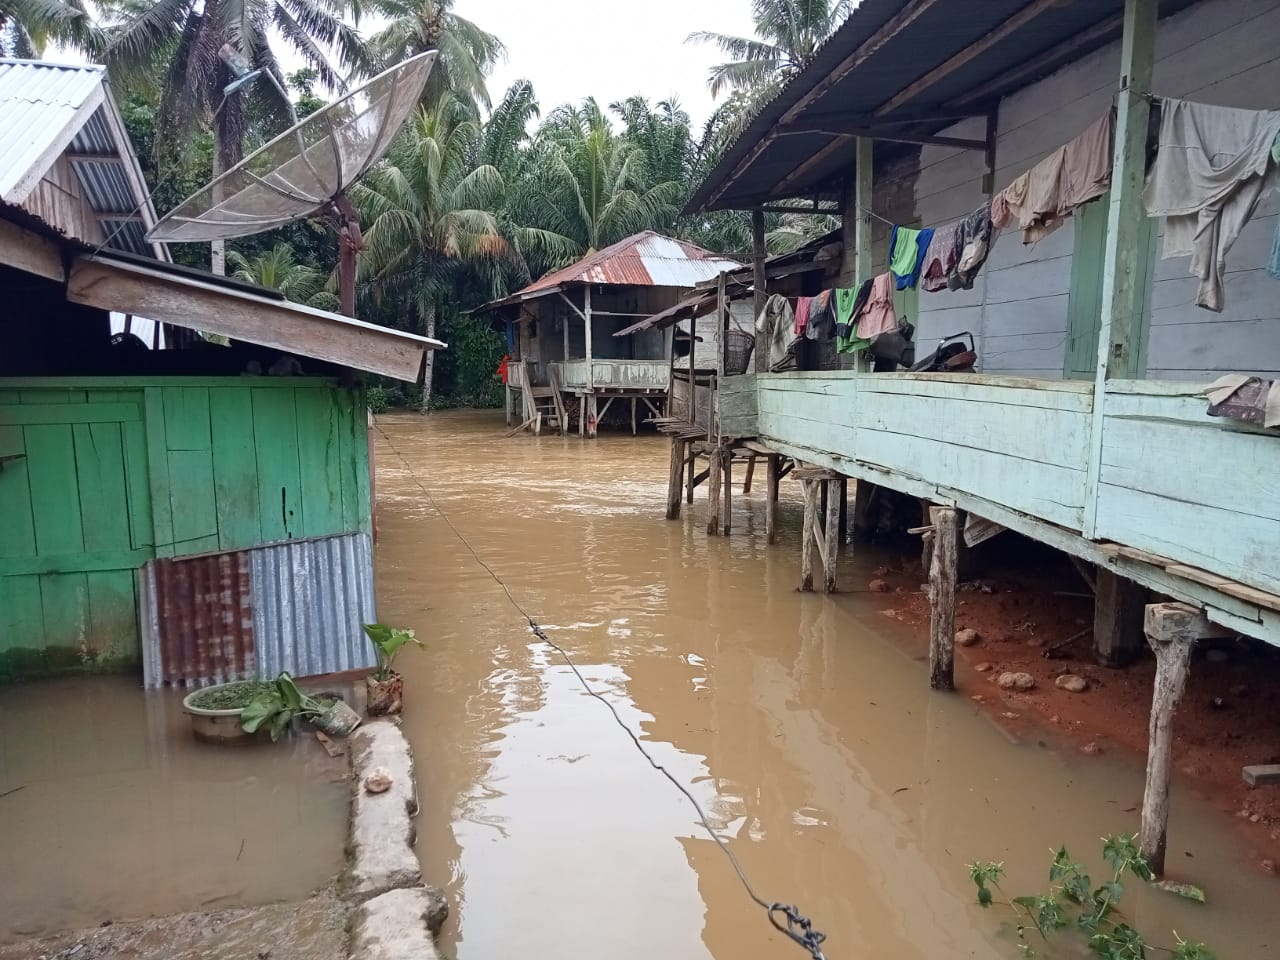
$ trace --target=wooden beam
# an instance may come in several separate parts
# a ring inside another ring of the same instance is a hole
[[[24,229],[6,220],[0,219],[0,262],[9,267],[59,282],[66,278],[61,246],[55,241]]]
[[[1095,581],[1095,603],[1093,637],[1095,659],[1104,666],[1123,667],[1133,662],[1144,647],[1143,621],[1147,595],[1145,588],[1118,575],[1108,568],[1098,567]]]
[[[678,437],[673,437],[671,441],[670,467],[666,515],[667,520],[676,520],[680,518],[686,442]]]
[[[812,206],[777,204],[768,204],[756,207],[753,212],[781,214],[816,215],[839,215],[839,209],[833,205],[824,207]]]
[[[911,0],[897,13],[883,24],[876,32],[836,65],[823,80],[816,84],[782,115],[781,122],[789,122],[796,119],[813,103],[821,99],[845,78],[873,56],[895,37],[933,7],[939,0]]]
[[[733,458],[729,447],[723,447],[719,454],[722,460],[722,468],[723,474],[722,478],[723,500],[723,535],[729,536],[732,529],[732,508],[733,492],[732,469]]]
[[[933,546],[929,572],[929,596],[931,607],[930,658],[930,687],[936,690],[954,690],[954,678],[955,599],[957,576],[958,542],[958,515],[954,507],[931,508],[933,527]]]
[[[135,264],[83,256],[73,263],[67,285],[67,301],[106,310],[137,315],[191,329],[201,330],[411,382],[417,379],[426,350],[444,346],[441,342],[209,282]]]
[[[824,593],[834,593],[836,589],[836,571],[840,541],[840,499],[837,485],[842,481],[838,480],[822,481],[826,494],[825,528],[823,541]]]
[[[812,169],[829,161],[833,155],[847,149],[847,145],[844,139],[836,138],[830,143],[816,151],[811,157],[801,163],[789,174],[780,181],[774,191],[775,194],[784,195],[790,185],[800,180]]]
[[[775,454],[767,456],[766,465],[766,540],[769,545],[776,542],[777,511],[780,476],[780,464],[781,458]]]
[[[1096,538],[1098,493],[1102,454],[1106,381],[1116,378],[1137,378],[1144,312],[1142,308],[1143,291],[1138,289],[1138,277],[1145,276],[1139,261],[1147,255],[1139,240],[1146,218],[1142,195],[1145,177],[1147,141],[1159,0],[1126,0],[1125,7],[1112,175],[1104,255],[1101,299],[1102,303],[1086,483],[1083,535],[1090,539]]]
[[[908,103],[948,76],[1016,33],[1043,13],[1061,5],[1062,0],[1035,0],[1003,23],[972,44],[966,47],[904,88],[876,109],[875,116],[883,116],[889,114]]]
[[[819,134],[837,137],[854,137],[910,144],[946,146],[986,152],[987,146],[986,140],[919,134],[887,127],[871,127],[848,124],[837,118],[819,120],[803,120],[779,126],[777,132],[779,136],[788,136],[810,134]]]
[[[803,493],[803,511],[801,549],[801,580],[800,591],[805,592],[813,591],[812,556],[814,547],[818,492],[817,487],[818,481],[803,479],[802,483]]]
[[[710,509],[707,527],[707,533],[711,536],[718,536],[720,532],[721,512],[721,487],[723,463],[720,453],[717,449],[709,454],[708,504]]]

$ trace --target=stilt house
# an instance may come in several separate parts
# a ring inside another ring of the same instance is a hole
[[[844,213],[844,250],[837,286],[851,288],[887,270],[891,227],[945,227],[984,209],[1000,229],[971,287],[913,294],[909,312],[922,352],[946,335],[969,330],[978,345],[976,373],[871,373],[864,361],[847,370],[756,373],[754,441],[776,461],[785,458],[814,490],[853,477],[863,489],[886,487],[931,503],[934,685],[949,687],[957,530],[965,515],[1024,534],[1096,567],[1095,646],[1102,663],[1122,664],[1150,645],[1158,663],[1141,849],[1160,870],[1164,849],[1171,713],[1184,684],[1190,646],[1198,637],[1239,634],[1280,645],[1280,507],[1273,491],[1280,472],[1280,434],[1264,398],[1280,372],[1280,247],[1276,195],[1280,94],[1280,5],[1274,0],[991,0],[865,0],[800,73],[760,111],[695,192],[688,210],[757,209],[800,199],[839,203]],[[818,545],[832,587],[838,520],[807,489],[803,570]],[[1175,174],[1199,161],[1223,193],[1208,198]],[[1115,132],[1100,148],[1079,139],[1101,123]],[[757,231],[756,284],[768,292]],[[1034,196],[1042,189],[1062,192],[1043,207]]]
[[[148,686],[196,684],[280,672],[310,675],[370,666],[373,658],[359,626],[373,619],[370,456],[365,394],[353,371],[363,370],[412,381],[420,375],[425,351],[443,344],[286,301],[279,293],[166,263],[167,253],[143,239],[154,213],[100,68],[0,60],[0,278],[0,530],[0,680],[78,671],[138,669]],[[164,326],[180,349],[155,349],[133,333],[111,332],[112,313]],[[222,335],[231,345],[213,345],[195,332]]]
[[[569,266],[553,272],[505,298],[480,307],[503,320],[509,345],[507,422],[524,423],[536,430],[553,423],[564,434],[576,416],[579,436],[594,436],[598,425],[617,399],[629,404],[633,431],[639,417],[660,416],[668,389],[672,334],[659,330],[641,330],[618,338],[617,331],[676,304],[697,284],[741,265],[691,244],[647,230],[591,254]]]

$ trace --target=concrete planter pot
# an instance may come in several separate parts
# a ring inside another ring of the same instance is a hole
[[[401,714],[403,706],[403,677],[399,674],[393,671],[387,681],[379,680],[373,675],[366,676],[367,705],[366,709],[369,716],[389,716]]]
[[[195,706],[192,701],[209,690],[221,687],[233,687],[234,682],[195,690],[185,696],[182,703],[184,711],[191,717],[193,735],[198,741],[215,745],[243,746],[264,739],[265,729],[250,734],[241,728],[241,715],[244,708],[212,709]]]

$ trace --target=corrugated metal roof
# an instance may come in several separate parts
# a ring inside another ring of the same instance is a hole
[[[653,286],[690,288],[701,282],[716,278],[719,273],[740,268],[742,264],[687,242],[667,237],[654,231],[644,231],[587,256],[574,264],[548,274],[533,283],[503,299],[486,304],[480,310],[490,309],[546,295],[567,284],[602,284],[626,286]]]
[[[107,247],[154,258],[154,247],[144,239],[146,224],[125,219],[147,204],[134,185],[126,165],[135,164],[131,143],[118,144],[106,116],[110,99],[104,95],[105,67],[93,65],[66,65],[0,58],[0,151],[0,199],[11,200],[15,188],[50,149],[70,137],[68,148],[74,155],[92,159],[73,159],[71,164],[92,210],[98,214],[117,214],[117,218],[102,223],[105,234],[111,237]],[[67,130],[84,108],[96,97],[105,100],[73,131]],[[66,231],[67,224],[52,224]]]
[[[376,656],[360,626],[375,621],[371,546],[368,534],[356,533],[268,545],[245,550],[149,561],[141,571],[140,612],[145,687],[196,686],[252,677],[272,678],[284,670],[301,677],[374,667]]]
[[[1119,37],[1124,0],[1073,0],[1054,4],[1035,0],[988,0],[977,4],[963,0],[863,0],[850,17],[834,32],[808,65],[759,111],[687,202],[686,212],[754,206],[772,200],[814,196],[831,197],[853,176],[854,140],[820,133],[777,135],[779,123],[828,118],[873,118],[876,123],[899,123],[914,116],[952,112],[957,108],[983,114],[1002,98]],[[953,69],[917,87],[885,114],[876,111],[954,57]],[[1198,0],[1160,0],[1160,17],[1171,15]],[[898,129],[931,134],[947,124],[935,121]],[[967,59],[958,56],[982,40],[982,53]],[[1005,33],[997,28],[1021,16]],[[801,109],[800,102],[816,93]]]
[[[65,66],[36,61],[0,59],[0,130],[5,134],[0,140],[0,198],[9,199],[13,189],[52,144],[56,143],[81,108],[99,92],[105,78],[105,69],[97,66]]]

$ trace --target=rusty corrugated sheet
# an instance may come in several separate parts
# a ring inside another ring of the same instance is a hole
[[[689,243],[664,236],[653,231],[644,231],[592,254],[569,266],[548,274],[504,299],[484,305],[481,310],[529,299],[531,294],[550,293],[565,283],[594,283],[618,285],[692,287],[700,282],[717,277],[720,272],[738,270],[742,264]]]
[[[253,676],[272,677],[284,669],[299,677],[374,666],[374,655],[361,630],[361,624],[375,620],[371,548],[368,535],[359,533],[297,541],[194,557],[152,560],[142,569],[140,597],[145,687],[196,686]]]

